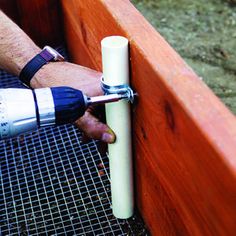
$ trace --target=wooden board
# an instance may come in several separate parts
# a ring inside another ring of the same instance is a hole
[[[12,19],[15,23],[20,24],[19,14],[17,6],[17,2],[16,1],[18,0],[0,0],[0,9]]]
[[[100,70],[101,66],[101,53],[100,42],[102,38],[111,35],[124,35],[130,40],[130,49],[132,86],[139,94],[138,104],[133,111],[133,139],[135,151],[134,159],[135,163],[136,197],[138,207],[152,235],[234,235],[236,231],[236,123],[234,115],[229,111],[181,58],[127,0],[88,0],[84,1],[76,0],[62,0],[66,36],[69,50],[74,62]]]
[[[31,1],[27,0],[17,0],[17,4],[19,11],[21,25],[25,32],[30,35],[33,40],[41,47],[45,46],[45,44],[53,46],[59,46],[63,41],[63,26],[61,20],[61,14],[58,0],[35,0]]]
[[[63,26],[61,20],[61,14],[58,0],[30,0],[0,0],[0,8],[16,23],[32,38],[35,43],[42,47],[46,45],[57,46],[63,43],[64,38],[63,37]]]

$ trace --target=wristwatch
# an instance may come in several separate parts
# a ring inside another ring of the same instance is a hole
[[[45,46],[42,51],[30,60],[24,67],[21,71],[19,77],[22,83],[28,87],[30,87],[30,82],[32,78],[39,69],[44,65],[51,61],[64,61],[64,57],[58,52],[54,49],[49,46]]]

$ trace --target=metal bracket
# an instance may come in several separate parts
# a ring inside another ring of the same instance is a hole
[[[128,101],[132,103],[134,102],[134,97],[138,94],[134,93],[134,92],[129,85],[125,84],[123,85],[111,86],[104,83],[104,79],[102,76],[101,81],[101,86],[103,91],[105,95],[112,94],[120,94],[125,96]]]

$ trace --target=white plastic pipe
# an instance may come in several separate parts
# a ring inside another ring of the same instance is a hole
[[[116,141],[114,144],[108,145],[111,183],[112,203],[112,208],[114,216],[121,219],[127,219],[133,215],[134,202],[133,199],[133,180],[132,161],[131,138],[131,131],[130,110],[129,103],[125,100],[121,100],[121,101],[106,105],[106,115],[107,123],[116,134]],[[103,73],[104,83],[110,86],[114,86],[126,84],[129,84],[129,64],[128,45],[128,41],[126,38],[119,36],[109,36],[111,37],[104,38],[101,43],[102,47],[102,53]]]

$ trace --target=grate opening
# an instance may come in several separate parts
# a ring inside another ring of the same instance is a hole
[[[0,140],[0,235],[95,235],[149,235],[138,213],[128,220],[118,220],[112,215],[108,155],[100,147],[102,143],[92,140],[87,143],[83,142],[81,133],[73,125],[66,125],[58,127],[49,127],[8,140]],[[17,78],[0,70],[0,88],[19,87],[23,87]],[[65,55],[65,49],[62,47],[58,50]]]

